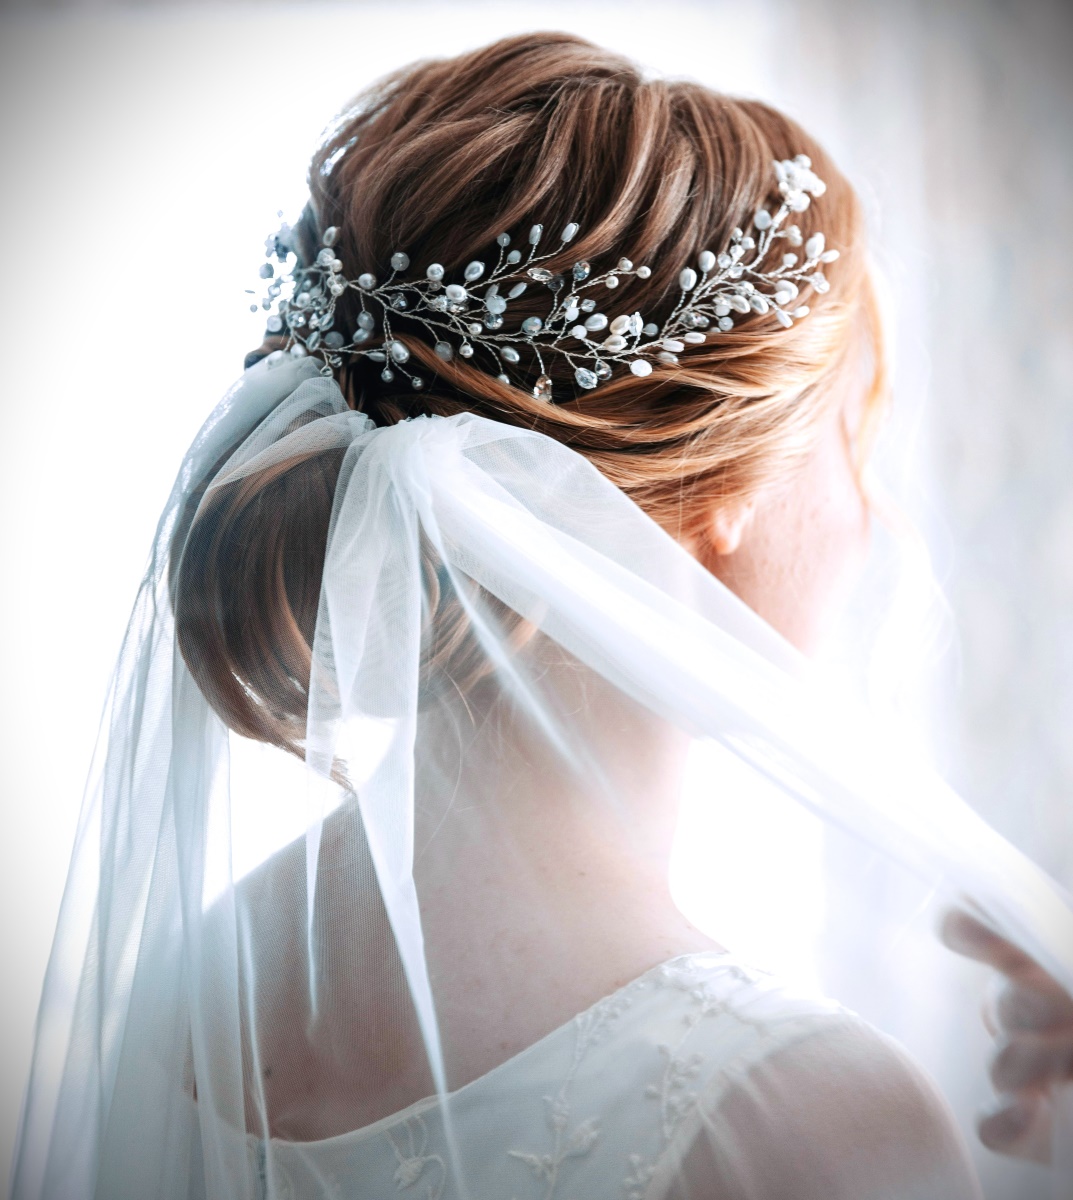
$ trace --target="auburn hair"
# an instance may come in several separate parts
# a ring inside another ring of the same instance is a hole
[[[405,342],[429,382],[417,393],[403,377],[384,383],[378,363],[353,358],[335,372],[348,404],[384,426],[414,415],[472,412],[554,437],[584,456],[672,534],[703,553],[712,506],[749,497],[806,462],[825,416],[852,385],[866,391],[862,459],[887,395],[881,327],[867,263],[863,213],[856,193],[822,147],[793,120],[763,102],[726,96],[694,82],[646,78],[631,61],[570,34],[539,33],[507,38],[465,55],[409,65],[362,92],[338,117],[314,153],[309,175],[310,201],[297,227],[299,260],[312,261],[328,225],[340,229],[335,249],[348,276],[382,269],[396,249],[418,264],[440,262],[450,275],[486,253],[499,233],[539,222],[554,230],[577,221],[581,233],[548,268],[565,270],[582,257],[602,267],[625,255],[652,268],[650,278],[623,277],[612,308],[662,323],[678,298],[678,273],[705,249],[722,250],[736,227],[749,228],[754,212],[779,200],[773,162],[805,152],[828,187],[822,199],[794,217],[805,238],[820,229],[838,252],[825,295],[802,289],[810,315],[784,330],[770,315],[753,314],[641,378],[625,371],[588,392],[576,388],[569,364],[549,355],[555,403],[533,399],[531,386],[505,385],[476,361],[439,359],[424,328],[393,312],[393,336]],[[340,453],[290,461],[211,491],[195,516],[193,497],[174,544],[173,592],[180,649],[209,702],[235,731],[302,754],[312,638]],[[441,573],[428,561],[425,679],[465,689],[481,671],[460,605],[440,587]],[[545,313],[540,288],[511,303],[513,320]],[[338,302],[337,328],[354,328],[358,303],[349,290]],[[776,241],[768,267],[786,246]]]

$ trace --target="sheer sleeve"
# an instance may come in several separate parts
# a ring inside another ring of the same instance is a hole
[[[661,1200],[836,1200],[977,1200],[981,1194],[967,1148],[950,1111],[929,1078],[899,1045],[858,1018],[846,1017],[818,1024],[812,1031],[779,1048],[731,1082],[725,1075],[700,1106],[700,1124],[667,1173],[667,1187],[660,1192]]]

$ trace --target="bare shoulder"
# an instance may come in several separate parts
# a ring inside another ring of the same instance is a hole
[[[685,1155],[677,1183],[665,1197],[670,1200],[811,1200],[979,1200],[980,1190],[964,1140],[947,1104],[926,1072],[893,1040],[858,1018],[841,1015],[817,1021],[813,1029],[774,1051],[728,1091],[704,1109],[701,1131]]]

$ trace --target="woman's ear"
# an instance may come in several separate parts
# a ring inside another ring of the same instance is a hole
[[[709,545],[716,555],[722,557],[735,553],[738,549],[755,513],[755,502],[750,500],[721,505],[714,510],[709,520]]]

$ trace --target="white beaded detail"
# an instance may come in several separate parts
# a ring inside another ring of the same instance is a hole
[[[839,257],[818,232],[805,241],[797,224],[784,225],[790,214],[803,211],[827,189],[804,154],[774,163],[781,201],[775,212],[761,208],[754,216],[755,237],[736,227],[725,251],[701,250],[696,265],[683,267],[677,276],[681,295],[662,328],[634,312],[609,317],[585,291],[599,287],[615,290],[622,276],[651,277],[651,267],[620,256],[616,266],[595,275],[589,262],[579,259],[565,275],[536,264],[559,255],[580,230],[573,220],[564,227],[556,250],[538,255],[545,226],[534,223],[527,233],[528,257],[512,248],[508,232],[496,237],[497,262],[489,273],[483,260],[470,261],[460,282],[444,283],[445,267],[432,262],[414,279],[398,278],[412,265],[409,255],[399,249],[390,256],[391,273],[382,283],[369,271],[348,280],[335,250],[339,229],[328,227],[313,265],[297,267],[294,232],[287,224],[266,241],[267,257],[290,269],[279,274],[270,260],[261,267],[260,278],[270,281],[260,307],[269,313],[268,332],[287,335],[294,356],[316,352],[324,359],[323,373],[330,374],[349,355],[385,364],[380,377],[389,383],[399,371],[417,391],[426,381],[412,371],[409,348],[392,334],[391,316],[399,312],[433,333],[437,357],[449,362],[456,353],[471,360],[477,347],[492,359],[491,367],[474,362],[507,386],[514,384],[507,367],[521,364],[518,346],[530,349],[540,373],[531,395],[546,402],[554,399],[544,354],[558,354],[569,362],[578,388],[588,392],[613,375],[613,367],[626,366],[640,379],[652,374],[654,364],[676,365],[685,346],[705,344],[710,334],[731,332],[737,316],[771,316],[784,329],[808,314],[809,305],[796,303],[803,286],[823,295],[830,287],[821,267]],[[544,317],[528,316],[518,328],[506,328],[507,307],[535,281],[551,293],[551,309]],[[350,335],[336,328],[338,299],[349,289],[358,293],[362,309]],[[777,237],[791,247],[803,247],[803,257],[789,250],[772,271],[759,269]],[[382,347],[363,345],[379,335]]]

